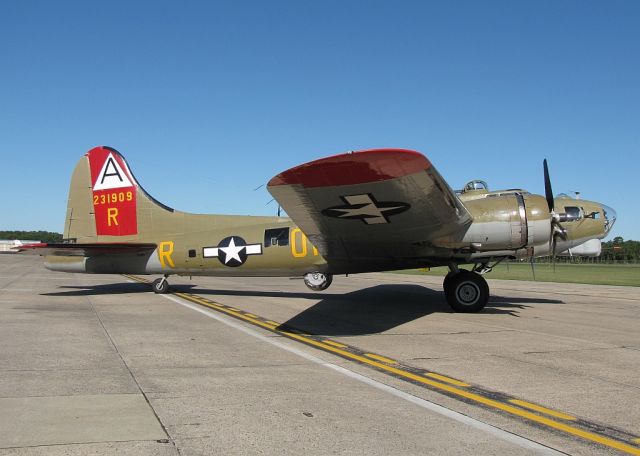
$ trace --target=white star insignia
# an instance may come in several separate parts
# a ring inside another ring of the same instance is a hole
[[[246,247],[244,246],[236,246],[233,237],[227,247],[222,247],[218,248],[225,253],[225,259],[224,263],[227,264],[232,258],[239,262],[243,262],[238,254]]]
[[[240,266],[246,262],[248,256],[253,255],[262,255],[262,244],[258,243],[254,244],[247,244],[240,236],[230,236],[223,239],[217,247],[203,247],[203,258],[209,258],[216,257],[224,266],[235,267]]]

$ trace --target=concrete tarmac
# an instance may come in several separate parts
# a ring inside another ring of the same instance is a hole
[[[421,385],[250,325],[172,295],[155,295],[144,285],[121,276],[68,274],[46,271],[40,257],[0,254],[0,455],[168,454],[559,454],[615,454],[620,450],[576,435]],[[488,280],[493,294],[489,306],[479,314],[453,314],[445,303],[440,279],[396,274],[365,274],[335,278],[332,286],[322,294],[308,291],[301,280],[262,278],[170,278],[172,289],[192,293],[313,335],[329,337],[333,341],[466,382],[473,387],[556,410],[575,419],[566,423],[603,434],[640,452],[640,408],[640,323],[640,296],[637,288]]]

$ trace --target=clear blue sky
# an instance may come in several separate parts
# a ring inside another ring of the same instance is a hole
[[[412,148],[426,154],[454,189],[475,178],[487,179],[492,189],[518,187],[543,193],[542,159],[549,158],[555,192],[580,190],[584,198],[603,202],[617,209],[619,218],[612,234],[640,240],[640,6],[638,1],[356,1],[272,1],[186,2],[0,1],[0,139],[2,211],[0,229],[42,229],[62,232],[70,173],[79,157],[95,145],[110,145],[123,153],[143,186],[158,199],[177,209],[201,213],[274,214],[277,208],[264,188],[252,191],[280,171],[309,160],[349,150],[383,147]]]

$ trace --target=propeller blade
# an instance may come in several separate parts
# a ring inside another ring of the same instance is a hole
[[[552,235],[552,259],[553,271],[555,275],[556,269],[556,252],[557,238],[556,240],[557,233],[554,231]]]
[[[533,278],[534,281],[536,281],[535,269],[534,264],[534,256],[531,256],[530,262]]]
[[[545,158],[543,162],[544,173],[545,195],[548,205],[550,213],[554,211],[554,200],[552,188],[548,168],[547,160]]]

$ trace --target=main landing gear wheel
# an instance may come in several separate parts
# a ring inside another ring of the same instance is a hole
[[[314,291],[322,291],[326,289],[331,285],[332,281],[332,275],[319,272],[312,272],[304,275],[304,282],[306,286],[310,289]]]
[[[456,274],[458,274],[455,272],[448,272],[443,281],[443,288],[446,290],[450,281],[451,278]]]
[[[456,312],[478,312],[486,306],[489,298],[489,288],[485,279],[477,273],[465,270],[460,270],[456,273],[450,273],[445,277],[444,284],[445,295],[448,303]]]
[[[160,278],[153,281],[152,286],[153,291],[157,294],[163,294],[167,293],[169,286],[166,275],[165,277]]]

